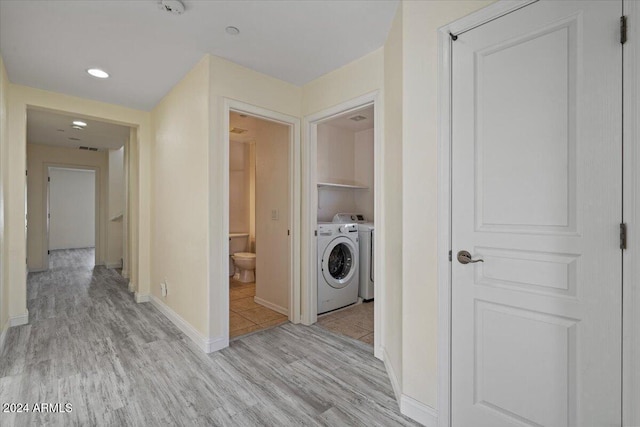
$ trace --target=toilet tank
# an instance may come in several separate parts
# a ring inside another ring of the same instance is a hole
[[[246,252],[248,247],[248,241],[249,233],[229,233],[229,255],[233,255],[234,253],[241,252]]]

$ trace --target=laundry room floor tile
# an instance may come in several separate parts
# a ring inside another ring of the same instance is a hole
[[[318,317],[318,325],[333,332],[351,337],[357,339],[370,345],[373,345],[374,317],[374,306],[373,301],[359,304]]]

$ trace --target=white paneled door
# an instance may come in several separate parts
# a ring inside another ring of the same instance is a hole
[[[622,212],[622,48],[619,30],[622,1],[539,1],[467,32],[452,42],[452,251],[452,425],[464,427],[537,426],[616,426],[621,424],[621,252],[618,233]]]

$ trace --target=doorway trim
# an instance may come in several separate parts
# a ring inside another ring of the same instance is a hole
[[[451,118],[452,98],[452,45],[451,34],[458,35],[533,3],[538,0],[511,1],[501,0],[438,29],[438,183],[437,197],[438,209],[437,259],[438,273],[438,353],[437,357],[438,375],[438,415],[437,426],[449,427],[451,423],[451,284],[451,263],[449,259],[451,247],[451,150],[452,122]],[[623,181],[625,202],[623,216],[629,227],[628,249],[623,252],[623,295],[631,296],[622,300],[623,314],[622,325],[623,329],[622,418],[625,425],[634,425],[640,423],[640,409],[631,404],[640,397],[640,331],[637,324],[640,319],[640,289],[632,285],[640,282],[640,269],[631,262],[640,255],[640,234],[634,233],[634,225],[640,223],[640,175],[637,171],[640,166],[640,149],[637,144],[640,133],[640,122],[637,115],[640,110],[640,49],[634,43],[638,38],[637,22],[640,22],[640,7],[631,0],[622,0],[624,15],[633,15],[629,40],[624,46],[623,62],[624,108],[624,174]]]
[[[300,323],[301,316],[300,293],[299,281],[301,260],[300,253],[300,214],[301,210],[300,189],[300,119],[295,117],[232,99],[223,97],[222,121],[221,125],[223,148],[222,174],[223,178],[222,189],[222,228],[223,236],[229,236],[229,159],[230,153],[229,122],[230,112],[244,113],[257,118],[289,126],[289,227],[291,231],[291,238],[289,242],[290,263],[289,280],[289,321],[293,323]],[[220,286],[223,305],[219,310],[214,310],[215,307],[210,307],[210,316],[217,312],[220,316],[220,323],[223,328],[223,338],[211,351],[221,349],[228,346],[229,338],[229,289],[228,282],[229,278],[228,269],[229,247],[228,239],[221,239],[216,244],[221,244],[220,250],[221,258],[218,265],[222,266],[217,277],[210,286]]]
[[[384,294],[385,261],[384,204],[384,188],[383,183],[384,169],[383,160],[384,156],[382,115],[380,93],[376,90],[321,111],[304,117],[303,125],[305,130],[306,143],[302,155],[302,162],[304,169],[302,176],[303,182],[303,224],[302,250],[304,261],[304,269],[302,273],[302,323],[309,326],[317,321],[317,242],[314,234],[317,229],[317,208],[318,200],[317,177],[317,125],[340,115],[372,105],[374,109],[374,221],[377,226],[374,235],[374,275],[377,279],[374,288],[374,354],[376,358],[383,360],[384,346],[382,328],[385,318],[384,305],[382,301]]]
[[[45,189],[44,194],[43,207],[43,219],[44,223],[43,231],[44,235],[43,242],[43,256],[45,271],[49,269],[50,221],[48,217],[50,213],[50,183],[48,179],[50,175],[50,169],[73,169],[83,171],[94,171],[94,203],[95,207],[94,230],[94,245],[95,249],[94,254],[94,266],[99,265],[99,255],[104,256],[102,244],[102,225],[103,216],[101,211],[102,205],[100,201],[101,195],[101,176],[102,172],[100,167],[96,166],[50,162],[44,162],[43,167],[43,184]],[[103,237],[107,237],[105,233]]]

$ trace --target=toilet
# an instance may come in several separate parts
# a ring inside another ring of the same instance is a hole
[[[252,253],[244,252],[238,252],[233,254],[232,258],[234,262],[236,268],[236,272],[234,276],[234,279],[241,282],[246,283],[255,281],[255,274],[254,272],[256,264],[256,254]]]
[[[229,263],[229,275],[233,277],[236,280],[247,283],[255,281],[255,276],[256,256],[254,253],[246,252],[249,247],[249,233],[230,233],[229,238],[229,252],[230,256]]]

